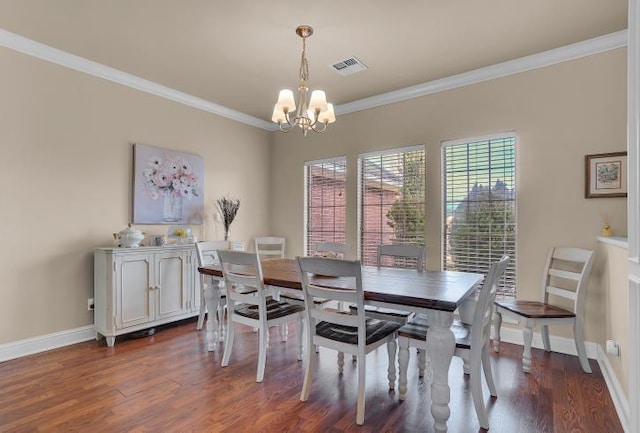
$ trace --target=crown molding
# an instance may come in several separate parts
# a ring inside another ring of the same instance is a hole
[[[436,80],[346,103],[335,107],[336,114],[340,115],[364,110],[478,83],[536,69],[627,46],[627,29],[570,45]],[[182,104],[268,131],[277,131],[278,127],[272,122],[258,118],[162,85],[69,53],[4,30],[0,28],[0,45],[13,50],[47,61],[117,83]]]
[[[335,108],[336,115],[351,113],[436,93],[486,81],[549,66],[568,61],[627,46],[627,30],[622,30],[617,32],[524,57],[436,80],[354,101],[340,105]]]
[[[272,123],[197,97],[104,65],[69,53],[4,30],[0,28],[0,45],[19,52],[72,69],[148,93],[182,104],[262,129],[270,129]]]

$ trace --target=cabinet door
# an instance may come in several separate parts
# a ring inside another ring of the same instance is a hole
[[[155,320],[154,285],[154,265],[151,254],[124,254],[116,257],[116,282],[115,286],[116,296],[116,328],[120,329],[146,323]]]
[[[159,319],[180,315],[188,312],[189,305],[188,300],[188,283],[191,279],[188,275],[190,268],[188,265],[191,254],[187,251],[183,251],[169,252],[157,253],[157,277],[156,281],[158,306],[157,311]]]

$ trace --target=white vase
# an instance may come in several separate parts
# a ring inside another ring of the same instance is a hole
[[[177,222],[181,221],[182,217],[182,196],[171,193],[168,193],[163,196],[163,220],[166,222]]]

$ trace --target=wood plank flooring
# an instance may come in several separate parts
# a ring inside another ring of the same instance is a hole
[[[196,331],[194,320],[159,329],[155,336],[138,339],[119,338],[114,348],[108,348],[104,341],[83,343],[15,360],[0,363],[0,432],[431,432],[430,391],[427,382],[418,380],[415,351],[411,353],[407,401],[399,403],[397,392],[388,392],[386,374],[386,348],[381,348],[367,357],[367,381],[365,426],[355,425],[357,365],[346,360],[344,375],[338,375],[335,352],[321,349],[318,366],[309,401],[299,401],[303,371],[301,362],[296,361],[295,326],[291,325],[289,342],[281,342],[276,332],[272,330],[264,383],[256,384],[257,334],[248,328],[239,326],[229,367],[220,367],[222,351],[207,352],[204,331]],[[532,374],[524,374],[521,369],[521,347],[502,343],[502,352],[491,356],[499,397],[492,400],[484,387],[492,433],[583,432],[614,433],[623,431],[597,363],[591,360],[592,374],[584,374],[576,357],[533,350]],[[451,417],[448,424],[450,433],[481,432],[475,414],[468,381],[462,373],[462,361],[455,357],[450,372],[451,394]]]

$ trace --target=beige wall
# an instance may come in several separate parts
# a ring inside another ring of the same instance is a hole
[[[341,116],[329,131],[304,138],[294,131],[286,135],[275,133],[270,137],[274,148],[271,154],[273,204],[272,209],[273,232],[287,236],[290,255],[302,254],[303,240],[303,165],[305,161],[342,155],[347,155],[348,242],[355,247],[357,238],[356,217],[357,153],[423,143],[427,153],[427,221],[428,267],[438,269],[440,262],[440,145],[441,141],[512,131],[517,132],[518,202],[518,297],[537,300],[542,269],[548,249],[555,244],[595,248],[603,213],[614,214],[613,227],[617,234],[626,234],[626,200],[622,198],[604,199],[584,199],[584,154],[625,150],[626,144],[626,50],[620,49],[553,66],[373,109]],[[590,341],[603,341],[604,331],[600,325],[606,314],[602,306],[603,292],[597,289],[588,292],[586,338]],[[551,328],[552,333],[571,336],[571,329]]]
[[[0,143],[3,168],[0,172],[0,226],[2,230],[2,259],[0,263],[0,344],[92,324],[94,314],[87,311],[87,298],[93,296],[92,248],[112,245],[111,233],[125,227],[130,218],[132,143],[136,142],[196,153],[205,157],[205,203],[210,211],[214,200],[226,193],[242,199],[241,208],[232,228],[233,239],[250,240],[256,233],[269,233],[269,148],[267,132],[5,49],[0,47]],[[210,238],[222,237],[223,232],[209,217],[207,231]],[[162,226],[140,226],[144,231],[161,233],[167,229]],[[194,231],[202,238],[201,230]]]

